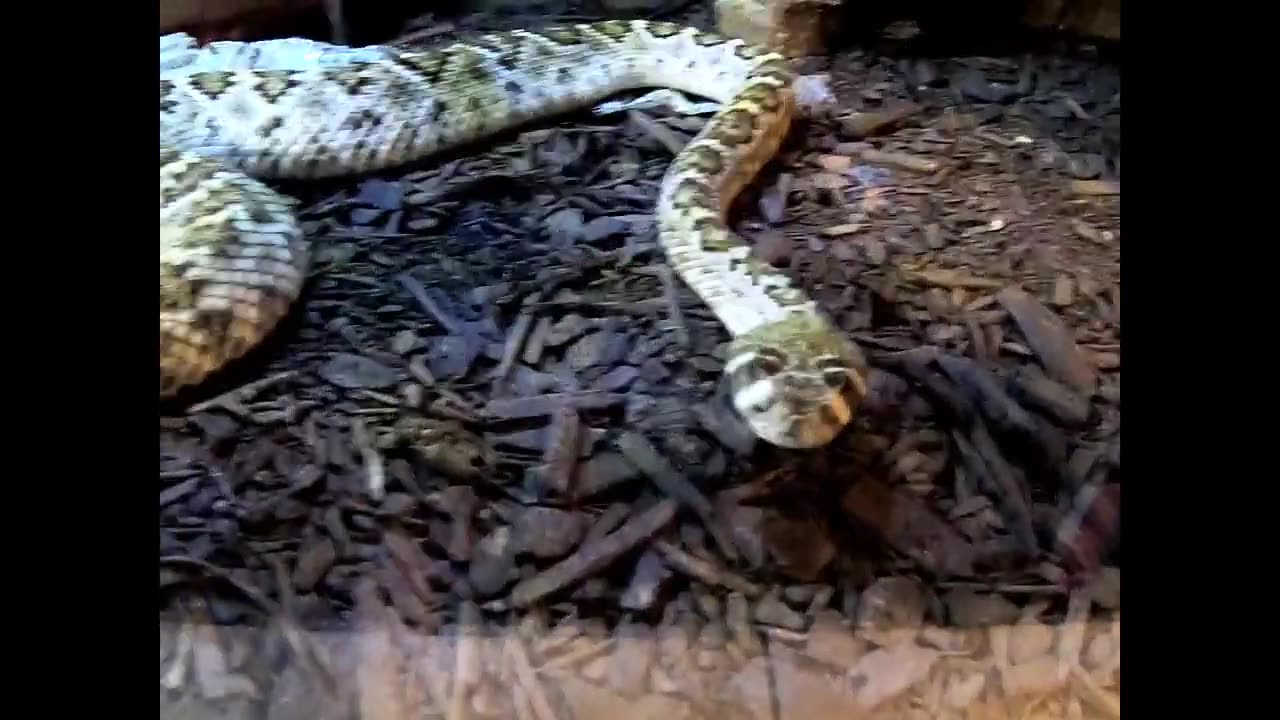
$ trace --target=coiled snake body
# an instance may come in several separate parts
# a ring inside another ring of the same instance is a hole
[[[795,109],[792,74],[784,58],[736,40],[665,22],[618,21],[491,34],[431,51],[385,50],[382,56],[343,65],[282,69],[224,69],[164,77],[160,81],[160,358],[162,398],[195,383],[251,349],[273,329],[299,295],[308,268],[308,248],[290,200],[255,178],[306,179],[372,171],[406,163],[518,124],[586,105],[622,90],[658,86],[709,97],[723,106],[674,160],[661,185],[656,210],[659,240],[674,270],[712,310],[733,337],[726,364],[734,404],[755,433],[774,445],[796,448],[824,446],[849,422],[866,390],[856,348],[784,274],[755,258],[725,224],[730,203],[779,148]]]

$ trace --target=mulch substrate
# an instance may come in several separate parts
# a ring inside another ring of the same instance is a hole
[[[784,149],[740,200],[734,225],[764,259],[788,270],[858,342],[872,366],[871,393],[851,430],[822,452],[785,452],[759,444],[727,407],[720,381],[726,332],[666,266],[651,221],[657,188],[672,155],[706,120],[654,111],[568,116],[396,173],[288,189],[300,199],[317,258],[306,294],[272,341],[196,395],[163,408],[160,421],[161,714],[165,717],[745,717],[829,716],[834,706],[855,717],[1118,717],[1120,384],[1120,70],[1087,53],[945,57],[846,51],[809,71],[828,73],[839,106],[799,122]]]

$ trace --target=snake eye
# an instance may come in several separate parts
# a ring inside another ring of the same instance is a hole
[[[845,363],[837,356],[824,356],[815,362],[817,369],[821,372],[824,383],[832,389],[839,390],[849,381],[849,370]]]
[[[849,379],[848,372],[841,368],[832,367],[824,370],[822,376],[826,385],[832,389],[837,390],[842,389]]]
[[[755,360],[755,366],[763,375],[767,377],[775,375],[782,371],[785,364],[786,358],[780,351],[768,348],[762,348],[757,352]]]

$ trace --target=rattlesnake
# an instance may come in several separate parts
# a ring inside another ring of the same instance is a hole
[[[707,97],[723,105],[675,158],[660,187],[655,216],[660,242],[674,270],[712,310],[732,336],[725,368],[735,406],[758,437],[784,448],[825,446],[848,423],[866,392],[861,358],[855,345],[782,273],[754,257],[725,224],[730,203],[778,149],[796,108],[792,73],[784,57],[736,40],[664,22],[613,21],[494,33],[424,52],[384,48],[374,55],[340,64],[285,68],[231,68],[162,75],[160,85],[160,358],[162,399],[196,383],[258,344],[277,324],[300,294],[308,269],[308,248],[291,200],[256,179],[318,178],[384,169],[548,115],[578,108],[623,90],[658,86]]]

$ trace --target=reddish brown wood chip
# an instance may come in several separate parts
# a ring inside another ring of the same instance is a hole
[[[1066,384],[1087,396],[1092,396],[1097,386],[1097,370],[1076,343],[1070,331],[1059,317],[1034,298],[1023,291],[1015,288],[1006,288],[997,295],[997,299],[1008,311],[1050,376]]]

